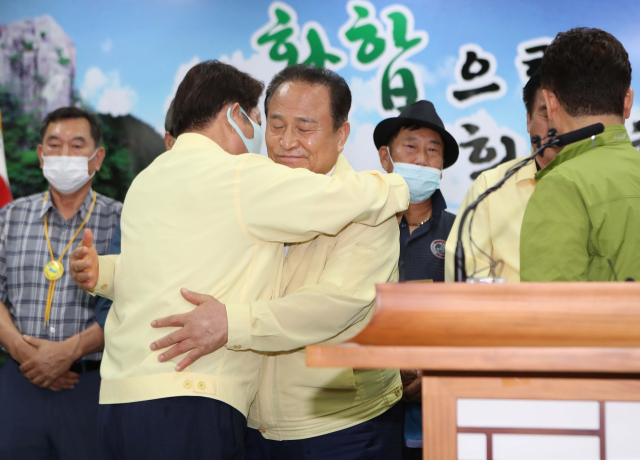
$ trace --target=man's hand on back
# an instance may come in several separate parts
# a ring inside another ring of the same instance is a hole
[[[170,349],[159,356],[157,360],[164,362],[192,350],[176,367],[176,371],[181,371],[201,357],[217,350],[224,346],[228,340],[228,324],[225,304],[221,303],[211,296],[192,292],[182,288],[181,293],[186,300],[198,307],[192,311],[185,314],[175,315],[155,320],[151,324],[154,328],[167,327],[179,327],[183,328],[173,332],[152,344],[150,348],[154,351],[174,345]]]
[[[70,254],[69,269],[72,278],[80,288],[86,291],[92,291],[97,284],[99,272],[98,255],[95,247],[93,244],[93,234],[90,229],[85,229],[82,241],[78,247]]]

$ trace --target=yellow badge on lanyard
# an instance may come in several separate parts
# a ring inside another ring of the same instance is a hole
[[[55,289],[56,281],[62,277],[64,273],[64,269],[61,261],[69,248],[87,222],[91,214],[95,204],[97,196],[96,192],[94,192],[93,198],[90,209],[81,225],[64,249],[58,260],[55,261],[48,233],[48,226],[46,213],[44,216],[44,231],[47,242],[50,255],[52,260],[48,263],[46,265],[44,269],[44,277],[50,281],[44,320],[44,329],[48,326]],[[48,192],[44,195],[43,204],[46,202],[48,196]]]
[[[45,278],[51,281],[55,281],[61,278],[64,272],[64,269],[61,263],[55,260],[53,260],[46,264],[44,271]]]

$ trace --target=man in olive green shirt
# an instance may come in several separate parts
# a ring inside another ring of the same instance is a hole
[[[526,208],[521,235],[521,281],[608,281],[640,278],[640,153],[632,145],[623,123],[629,116],[633,101],[633,91],[631,87],[631,67],[626,50],[614,36],[598,29],[578,28],[559,34],[545,52],[541,67],[543,92],[546,102],[550,127],[555,127],[560,135],[596,123],[605,124],[605,131],[600,135],[569,145],[545,168],[536,174],[537,186]]]

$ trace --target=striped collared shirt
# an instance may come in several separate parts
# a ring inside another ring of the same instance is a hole
[[[76,214],[66,221],[55,207],[49,194],[41,193],[22,198],[10,203],[0,211],[0,300],[5,303],[18,330],[23,334],[54,341],[62,341],[85,330],[95,322],[94,308],[96,299],[76,286],[69,273],[69,256],[82,240],[83,231],[79,233],[62,260],[64,274],[56,283],[48,328],[43,328],[49,284],[42,271],[51,258],[44,230],[44,216],[46,215],[53,255],[57,260],[90,211],[94,191],[90,191]],[[121,216],[122,204],[97,193],[96,204],[84,228],[90,228],[94,235],[94,244],[99,254],[107,254],[112,236]],[[84,357],[95,360],[100,359],[101,352]]]

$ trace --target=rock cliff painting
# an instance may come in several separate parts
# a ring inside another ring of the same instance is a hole
[[[40,169],[36,149],[40,141],[40,123],[48,113],[58,108],[71,105],[94,110],[82,97],[76,86],[76,48],[73,41],[50,15],[0,25],[0,105],[5,153],[9,180],[14,198],[45,190],[47,186]],[[103,166],[97,175],[94,187],[98,192],[122,201],[133,178],[157,156],[165,150],[162,137],[148,124],[130,115],[114,117],[108,114],[98,114],[103,124],[103,143],[107,153]]]

